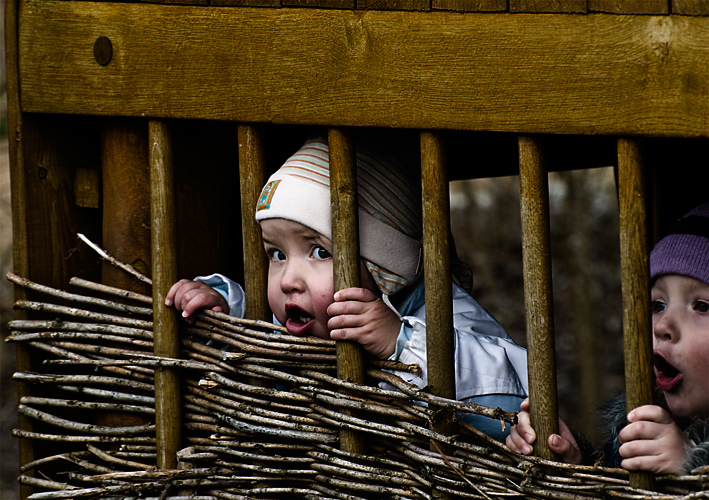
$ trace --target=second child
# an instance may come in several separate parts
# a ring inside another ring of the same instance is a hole
[[[685,474],[697,467],[709,465],[709,203],[697,207],[676,222],[669,234],[657,243],[650,255],[651,290],[653,334],[653,357],[656,385],[659,391],[657,404],[638,407],[626,415],[624,397],[616,398],[604,411],[609,439],[604,449],[586,454],[564,422],[560,420],[560,435],[549,435],[549,447],[565,462],[578,464],[600,460],[601,465],[656,473]],[[507,446],[514,451],[530,455],[536,435],[529,422],[529,400],[524,400],[518,422],[506,439]]]

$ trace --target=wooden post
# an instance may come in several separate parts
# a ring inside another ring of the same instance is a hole
[[[558,433],[558,418],[552,283],[551,270],[548,180],[538,140],[531,137],[519,136],[520,195],[523,250],[523,264],[528,355],[529,392],[531,408],[530,419],[538,437],[535,446],[536,454],[542,458],[552,460],[558,459],[548,446],[548,435]]]
[[[350,135],[342,129],[332,128],[328,133],[330,169],[331,209],[334,273],[334,290],[360,286],[359,243],[355,144]],[[339,378],[362,384],[364,379],[363,349],[358,343],[349,341],[338,341],[336,345],[337,349],[337,373]],[[364,443],[360,436],[349,430],[343,428],[340,432],[340,448],[345,451],[356,453],[364,453]]]
[[[8,117],[8,140],[10,167],[13,252],[13,265],[15,273],[26,277],[30,277],[29,253],[27,195],[26,169],[23,151],[23,121],[19,91],[18,0],[6,0],[5,9],[6,76]],[[16,360],[16,370],[20,372],[32,371],[32,360],[28,347],[19,342],[15,344]],[[20,439],[18,444],[19,452],[19,467],[31,462],[35,459],[34,447],[31,439]],[[26,416],[18,413],[18,427],[22,430],[33,431],[33,421]],[[17,395],[18,401],[31,394],[30,384],[20,381],[17,385]],[[23,287],[14,286],[14,300],[28,300],[28,294]],[[21,498],[25,499],[35,491],[32,487],[21,485],[19,489]],[[16,310],[13,317],[18,320],[27,319],[27,311]]]
[[[265,182],[265,155],[263,143],[263,132],[260,127],[252,125],[239,125],[238,132],[239,165],[240,177],[242,227],[244,262],[244,288],[246,304],[245,316],[252,319],[271,320],[267,298],[267,265],[264,253],[260,227],[255,218],[255,210],[261,190]]]
[[[151,234],[154,323],[154,351],[156,356],[175,358],[179,357],[178,317],[175,309],[166,307],[164,303],[166,293],[177,280],[175,206],[172,147],[168,125],[160,121],[149,121],[149,153],[151,196]],[[174,469],[177,464],[176,454],[179,449],[181,438],[181,424],[179,378],[176,369],[156,368],[155,376],[157,466],[162,469]]]
[[[636,407],[653,403],[652,332],[650,305],[649,263],[647,224],[647,193],[644,171],[639,147],[636,140],[622,138],[618,139],[618,172],[621,265],[622,281],[624,355],[626,390],[626,411],[629,412]],[[653,474],[646,472],[630,472],[631,487],[655,490]]]
[[[436,132],[422,132],[420,136],[421,157],[423,235],[423,262],[425,271],[424,280],[426,296],[426,342],[428,373],[428,384],[436,395],[450,399],[456,400],[455,370],[450,253],[450,218],[449,189],[441,139]],[[433,426],[433,430],[448,434],[453,422],[453,411],[440,416]]]

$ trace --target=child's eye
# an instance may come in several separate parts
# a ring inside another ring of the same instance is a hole
[[[330,253],[324,248],[320,246],[318,246],[314,248],[313,252],[313,256],[315,259],[324,260],[329,258],[332,257]]]
[[[694,310],[703,313],[709,312],[709,303],[707,302],[701,301],[697,301],[694,305]]]
[[[286,259],[286,254],[278,249],[271,249],[267,251],[268,258],[272,261],[282,261]]]
[[[658,313],[663,311],[666,307],[666,305],[662,302],[658,300],[654,300],[653,302],[652,300],[651,307],[652,313]]]

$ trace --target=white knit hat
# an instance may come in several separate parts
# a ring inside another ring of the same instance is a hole
[[[411,179],[418,179],[417,175],[408,175],[394,159],[365,146],[358,146],[356,154],[359,213],[360,253],[379,288],[385,294],[393,294],[414,281],[420,272],[421,242],[421,224],[420,203],[411,184]],[[287,219],[304,225],[331,239],[332,235],[331,226],[329,171],[329,149],[326,139],[321,137],[309,140],[272,175],[263,189],[256,210],[257,221],[275,218]]]

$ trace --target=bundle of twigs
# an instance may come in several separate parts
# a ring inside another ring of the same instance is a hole
[[[73,278],[70,284],[88,295],[55,290],[11,274],[7,278],[47,301],[18,301],[15,308],[29,310],[37,319],[11,321],[9,342],[24,343],[43,362],[31,372],[16,373],[14,378],[32,386],[34,395],[22,398],[18,411],[34,423],[31,429],[15,430],[16,437],[34,440],[45,455],[23,466],[20,482],[37,487],[30,499],[93,498],[176,498],[188,499],[305,498],[358,499],[373,498],[432,499],[443,493],[456,498],[529,498],[571,500],[598,498],[645,499],[674,499],[707,498],[709,470],[686,476],[657,477],[660,493],[632,489],[623,470],[568,465],[513,454],[504,446],[462,423],[456,436],[444,436],[428,430],[442,408],[513,422],[514,414],[436,397],[405,382],[392,372],[418,368],[391,362],[369,362],[365,386],[337,379],[334,341],[288,336],[278,325],[242,319],[210,311],[204,312],[193,325],[184,324],[181,360],[153,356],[152,298]],[[165,367],[179,369],[182,381],[184,449],[178,455],[178,470],[156,469],[154,370]],[[338,434],[341,427],[358,431],[367,441],[367,453],[355,455],[338,450]]]

